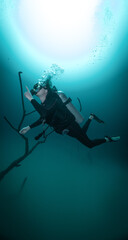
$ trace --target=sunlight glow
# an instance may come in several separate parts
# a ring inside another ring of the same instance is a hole
[[[68,74],[72,75],[72,80],[70,77],[70,81],[80,81],[80,73],[88,78],[88,76],[95,75],[99,70],[103,71],[106,66],[112,62],[121,42],[127,27],[127,5],[125,0],[120,1],[114,0],[73,0],[27,0],[3,0],[1,6],[1,38],[6,54],[3,54],[3,58],[6,63],[8,55],[8,66],[15,71],[20,69],[36,74],[42,74],[42,69],[48,69],[52,64],[56,64],[62,67],[65,71],[64,75],[68,77],[64,80],[69,82]],[[86,84],[91,84],[91,82],[86,80]]]
[[[20,2],[18,16],[20,24],[23,30],[25,35],[33,45],[34,47],[47,56],[54,57],[54,56],[63,59],[67,58],[70,59],[78,57],[89,53],[91,48],[95,46],[98,38],[99,31],[98,27],[96,30],[96,22],[95,15],[97,10],[97,6],[100,4],[101,0],[64,0],[66,1],[58,0],[23,0]]]

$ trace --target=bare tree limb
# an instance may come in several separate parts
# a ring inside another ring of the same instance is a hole
[[[20,134],[18,129],[15,128],[6,117],[5,115],[4,118],[13,130],[15,130],[20,136],[21,137],[27,142],[26,140],[28,139],[23,135]]]
[[[18,72],[20,84],[21,92],[22,105],[23,109],[23,115],[25,115],[26,110],[25,109],[23,95],[23,90],[21,76],[22,72]]]
[[[30,114],[34,112],[35,112],[35,110],[27,114],[26,113],[25,107],[24,104],[23,91],[21,77],[22,72],[20,72],[18,73],[19,77],[21,92],[21,97],[23,113],[21,120],[19,124],[18,129],[11,124],[9,120],[8,120],[6,116],[4,116],[5,121],[6,121],[13,130],[18,133],[21,138],[22,136],[22,140],[23,138],[25,142],[25,151],[23,155],[17,159],[12,162],[6,169],[0,172],[0,182],[4,177],[4,176],[8,174],[8,172],[10,172],[13,168],[21,166],[21,164],[20,163],[30,155],[39,144],[45,143],[46,139],[46,138],[42,141],[38,141],[30,150],[29,147],[29,143],[28,138],[23,135],[22,135],[19,133],[20,129],[25,117]]]
[[[43,141],[38,141],[28,152],[24,154],[19,158],[15,160],[4,170],[0,172],[0,181],[3,179],[6,174],[8,174],[8,172],[10,172],[13,168],[18,167],[22,166],[21,165],[20,163],[33,152],[33,150],[40,144],[45,142]]]
[[[4,118],[10,126],[12,129],[13,127],[13,131],[14,129],[17,133],[18,131],[10,122],[6,117],[5,115]]]

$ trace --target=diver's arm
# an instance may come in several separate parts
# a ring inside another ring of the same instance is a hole
[[[42,124],[42,118],[40,118],[35,122],[26,127],[23,128],[18,132],[23,135],[25,134],[31,129],[41,124]]]
[[[24,93],[24,95],[30,102],[33,98],[28,87],[26,86],[27,91]]]
[[[30,129],[38,126],[42,124],[42,118],[39,118],[37,121],[29,125]]]
[[[42,109],[41,104],[40,104],[33,98],[31,101],[32,104],[36,111],[41,115],[43,115],[43,113]]]

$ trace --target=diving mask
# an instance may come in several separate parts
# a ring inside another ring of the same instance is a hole
[[[30,90],[32,91],[30,91],[32,95],[36,95],[42,88],[46,88],[46,83],[47,82],[44,81],[36,83],[33,87],[34,88]]]

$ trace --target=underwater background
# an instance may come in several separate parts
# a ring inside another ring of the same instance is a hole
[[[1,1],[1,41],[0,45],[1,51],[0,64],[0,100],[1,104],[0,125],[0,171],[4,170],[15,160],[24,154],[25,145],[23,139],[12,129],[4,118],[4,115],[16,128],[21,120],[23,112],[21,101],[21,96],[18,72],[23,71],[22,76],[23,91],[24,93],[26,84],[30,89],[44,71],[49,68],[54,64],[61,66],[64,71],[60,76],[53,79],[53,83],[58,89],[63,91],[67,96],[72,98],[73,104],[79,109],[79,104],[76,97],[79,97],[82,105],[82,113],[86,121],[91,111],[105,121],[105,124],[100,124],[93,120],[87,134],[91,139],[96,138],[101,138],[105,136],[121,136],[120,142],[114,143],[107,143],[91,149],[87,148],[74,139],[67,136],[63,136],[56,133],[50,135],[45,143],[38,145],[32,153],[22,162],[20,166],[13,169],[0,181],[0,240],[94,240],[128,240],[128,234],[128,119],[128,22],[126,14],[127,5],[127,1],[123,1],[122,22],[116,25],[116,20],[113,28],[113,17],[119,18],[119,10],[114,14],[114,8],[106,7],[104,14],[104,22],[110,26],[108,36],[103,29],[102,46],[97,43],[88,54],[89,58],[79,57],[74,56],[75,60],[71,59],[71,54],[69,58],[57,56],[49,55],[45,58],[46,53],[41,52],[42,58],[35,54],[36,46],[32,43],[30,49],[25,47],[19,37],[23,37],[25,42],[28,37],[24,36],[23,27],[19,20],[16,13],[18,7],[16,1]],[[35,143],[34,137],[42,131],[42,127],[38,126],[26,134],[31,148]],[[35,121],[39,117],[38,113],[34,113],[25,118],[22,127],[26,126]],[[31,104],[24,98],[25,108],[27,112],[33,111]],[[116,36],[110,38],[110,34]],[[34,52],[31,51],[33,45]],[[111,1],[104,1],[108,3]]]

